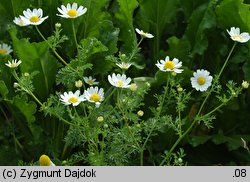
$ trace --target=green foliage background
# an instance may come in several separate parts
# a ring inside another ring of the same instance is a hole
[[[14,50],[13,57],[24,61],[20,66],[20,74],[36,72],[33,76],[34,94],[44,103],[53,94],[65,91],[61,84],[73,89],[75,85],[71,78],[80,79],[85,73],[94,76],[107,87],[107,75],[116,69],[112,60],[106,57],[112,55],[118,55],[118,51],[129,55],[135,48],[134,44],[140,39],[133,29],[138,28],[155,35],[154,39],[146,39],[142,42],[140,54],[132,60],[140,69],[134,67],[128,71],[130,77],[140,80],[142,76],[148,81],[152,80],[151,89],[147,94],[144,101],[145,105],[141,107],[144,111],[145,120],[150,114],[149,107],[156,107],[156,103],[150,97],[160,92],[165,82],[164,74],[159,72],[155,64],[157,60],[162,59],[167,55],[181,60],[185,68],[185,72],[180,76],[182,80],[181,84],[183,88],[191,89],[189,78],[192,74],[192,70],[203,68],[209,70],[213,75],[218,72],[225,60],[227,55],[233,44],[226,31],[232,27],[240,27],[241,31],[250,32],[250,0],[124,0],[0,0],[0,41],[10,44]],[[61,161],[69,159],[76,160],[82,156],[78,153],[78,148],[73,146],[65,149],[66,136],[67,132],[72,132],[67,125],[62,124],[59,120],[43,113],[38,105],[27,95],[18,95],[13,87],[14,78],[4,64],[11,57],[0,57],[0,165],[17,165],[20,160],[27,162],[36,161],[42,153],[46,153]],[[249,90],[245,90],[241,96],[233,101],[218,113],[211,130],[202,125],[197,125],[189,136],[182,141],[181,146],[187,154],[184,159],[190,165],[250,165],[250,157],[242,145],[241,137],[250,142],[250,113]],[[48,38],[53,34],[55,23],[60,22],[62,26],[62,33],[69,38],[56,49],[73,68],[80,67],[82,71],[80,75],[68,75],[68,80],[63,79],[70,70],[63,69],[47,45],[39,36],[33,26],[23,27],[16,27],[12,20],[28,8],[42,8],[48,19],[39,26],[40,31]],[[230,79],[240,84],[244,80],[250,81],[249,43],[238,46],[221,78],[221,82],[225,84]],[[75,2],[88,8],[87,14],[76,19],[75,23],[77,39],[81,46],[89,51],[78,55],[82,61],[78,62],[74,61],[76,53],[70,21],[56,16],[58,7],[69,2]],[[173,144],[176,138],[172,129],[165,126],[152,139],[148,147],[154,153],[159,155]],[[191,118],[202,99],[200,93],[194,92],[194,99],[187,106],[186,114]],[[215,97],[208,101],[206,110],[210,110],[218,102]],[[126,163],[122,161],[116,165],[139,165],[136,159],[135,162]],[[147,160],[145,165],[155,165],[151,161]],[[119,145],[118,137],[113,143]],[[151,154],[146,153],[149,159]]]

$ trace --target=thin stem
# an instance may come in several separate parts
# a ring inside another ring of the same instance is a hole
[[[153,131],[155,123],[157,122],[154,120],[153,126],[150,131],[144,143],[143,144],[142,149],[141,147],[140,160],[140,165],[143,166],[143,162],[144,150],[147,143]]]
[[[76,34],[74,23],[74,19],[72,19],[71,22],[73,34],[74,40],[76,47],[78,53],[78,46]]]
[[[178,111],[178,115],[179,125],[179,136],[183,135],[182,134],[182,126],[181,113],[182,112]]]
[[[173,151],[183,138],[191,131],[193,127],[196,123],[197,120],[194,119],[192,123],[189,127],[178,139],[171,148],[165,157],[160,164],[161,165],[163,165],[168,158],[169,158]],[[218,80],[221,75],[229,59],[230,58],[233,51],[236,45],[236,42],[235,42],[226,59],[219,73],[218,78]],[[201,106],[197,114],[198,117],[200,115],[203,108],[205,104],[213,90],[213,86],[208,93]],[[208,113],[209,114],[213,113],[214,112],[224,105],[224,103],[223,103],[217,107],[213,110]]]
[[[43,105],[41,101],[27,88],[26,88],[22,85],[19,86],[22,87],[23,90],[34,98],[34,99],[41,107]],[[15,70],[13,71],[12,72],[12,73],[15,79],[20,83],[20,80]]]
[[[40,31],[37,26],[35,26],[37,31],[42,38],[48,45],[52,51],[56,56],[63,64],[67,66],[68,64],[66,62],[56,51],[47,40]]]
[[[140,160],[140,165],[143,166],[143,155],[145,147],[155,127],[156,120],[155,122],[155,119],[152,127],[141,149]],[[159,112],[157,114],[156,119],[159,119],[160,115],[162,111],[162,109],[164,102],[167,92],[169,83],[169,78],[167,78],[167,83],[166,85],[164,94],[161,102],[159,108]]]
[[[112,91],[107,97],[102,104],[103,105],[108,101],[111,96],[115,93],[116,89],[115,87]]]
[[[16,14],[14,5],[13,0],[11,0],[12,9],[14,17],[16,17]]]
[[[238,42],[234,42],[234,44],[231,50],[230,51],[230,52],[227,57],[225,63],[224,61],[224,65],[222,67],[221,71],[219,72],[219,76],[217,77],[220,77],[225,67],[226,66],[229,59],[230,58],[233,51],[237,43]]]

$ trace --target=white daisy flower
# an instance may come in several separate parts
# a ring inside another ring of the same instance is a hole
[[[135,29],[138,34],[145,38],[152,38],[155,37],[151,34],[146,32],[146,34],[144,31],[140,30],[137,28]]]
[[[15,68],[19,66],[22,62],[23,61],[19,60],[15,59],[16,60],[12,60],[12,62],[8,61],[8,63],[4,64],[7,66],[11,68]]]
[[[87,83],[89,85],[96,85],[100,82],[98,82],[97,83],[95,78],[91,78],[93,77],[91,76],[87,77],[83,77],[83,78],[86,84]]]
[[[122,62],[120,63],[116,63],[117,66],[124,70],[130,69],[128,68],[133,64]]]
[[[71,91],[67,93],[68,92],[64,92],[63,96],[62,94],[60,95],[61,99],[60,100],[64,103],[62,104],[68,105],[73,104],[71,105],[76,106],[80,104],[80,102],[82,102],[86,100],[84,97],[84,95],[81,95],[80,97],[80,91],[78,90],[74,93]]]
[[[207,90],[209,86],[210,87],[211,86],[213,77],[209,75],[211,73],[203,69],[199,70],[199,68],[197,71],[193,73],[193,77],[191,77],[191,83],[193,88],[194,88],[198,91],[202,91],[202,92]]]
[[[158,61],[156,65],[160,70],[166,72],[171,72],[180,73],[184,70],[180,69],[178,69],[182,66],[182,62],[180,61],[176,58],[173,59],[173,61],[169,60],[169,59],[168,55],[165,59],[165,61],[163,60]]]
[[[113,73],[111,78],[110,74],[109,76],[108,74],[108,80],[110,83],[112,85],[116,87],[123,88],[128,88],[130,87],[129,83],[131,82],[131,78],[129,76],[127,79],[125,74],[120,75],[120,74],[115,75],[115,73]]]
[[[68,6],[61,5],[61,9],[59,8],[57,8],[58,10],[61,14],[57,14],[57,16],[60,16],[64,18],[76,18],[86,13],[87,12],[87,8],[86,7],[84,8],[83,6],[79,6],[79,8],[76,7],[78,6],[77,3],[73,3],[72,6],[69,2],[67,5]]]
[[[25,23],[23,24],[30,25],[40,25],[44,20],[48,18],[48,16],[44,17],[43,16],[43,11],[40,7],[39,9],[33,9],[32,11],[29,9],[23,11],[23,15],[25,16],[20,16],[21,20]]]
[[[19,17],[15,17],[15,19],[13,21],[16,25],[21,26],[25,26],[30,25],[26,23]]]
[[[4,43],[3,43],[1,44],[0,45],[0,53],[1,55],[5,55],[10,54],[13,50],[10,48],[12,47]]]
[[[232,40],[235,41],[242,43],[243,43],[247,42],[250,38],[250,37],[249,33],[246,32],[240,33],[240,29],[239,28],[231,27],[230,32],[228,29],[227,31],[229,35],[230,35]]]
[[[95,87],[92,87],[88,88],[88,89],[84,91],[84,95],[87,100],[92,103],[95,103],[96,107],[99,107],[100,103],[104,100],[104,92],[103,88],[100,88],[100,89],[97,87],[93,88]]]

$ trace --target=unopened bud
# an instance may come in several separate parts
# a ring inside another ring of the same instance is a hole
[[[103,122],[104,119],[103,116],[99,116],[97,119],[98,122]]]
[[[18,88],[19,86],[20,85],[16,82],[14,82],[13,86],[14,88]]]
[[[249,83],[248,82],[243,80],[242,84],[242,88],[245,89],[247,89],[249,87]]]
[[[56,23],[55,26],[56,28],[60,28],[61,27],[61,23]]]
[[[144,115],[144,112],[141,110],[140,109],[137,113],[137,115],[141,117],[142,116]]]
[[[30,76],[29,75],[29,73],[25,72],[24,75],[26,77]]]
[[[175,72],[171,72],[172,76],[176,76],[178,74]]]
[[[177,91],[180,92],[184,91],[183,90],[183,89],[179,84],[177,87]]]
[[[81,88],[83,84],[81,80],[77,80],[79,81],[75,81],[75,85],[77,88]]]
[[[131,91],[136,91],[138,87],[135,83],[132,83],[129,88],[130,88]]]

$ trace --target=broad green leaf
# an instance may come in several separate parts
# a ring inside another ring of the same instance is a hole
[[[99,34],[99,27],[102,23],[104,21],[110,19],[110,16],[106,10],[110,1],[111,0],[83,0],[85,1],[79,0],[62,0],[62,4],[65,5],[68,3],[72,3],[76,2],[79,6],[81,5],[87,8],[87,12],[82,16],[76,19],[76,27],[78,39],[79,43],[82,38],[86,38],[89,36],[95,36]],[[70,34],[71,32],[73,30],[70,30]],[[69,20],[68,23],[70,24]]]
[[[31,101],[29,102],[27,98],[27,97],[22,96],[24,97],[15,96],[13,100],[13,103],[18,109],[25,117],[25,118],[28,123],[29,124],[33,123],[35,120],[34,114],[36,113],[36,106],[35,102]]]
[[[174,22],[178,8],[178,1],[168,0],[155,0],[153,3],[152,0],[140,0],[139,11],[137,18],[137,23],[141,26],[137,28],[142,29],[146,32],[151,32],[155,37],[153,38],[154,44],[154,49],[153,47],[154,55],[154,59],[158,59],[159,51],[160,51],[160,47],[164,39],[166,40],[166,36],[167,30],[172,30],[170,29],[174,26],[169,24],[173,22]]]
[[[118,37],[119,33],[119,29],[114,27],[112,21],[110,21],[106,20],[108,21],[103,21],[101,25],[100,23],[99,30],[100,34],[99,39],[104,45],[108,47],[107,55],[108,54],[113,54],[117,52],[118,51],[117,46]]]
[[[0,93],[3,97],[4,99],[9,92],[7,87],[4,82],[5,81],[0,80]]]
[[[115,17],[117,21],[117,23],[120,29],[120,37],[121,39],[124,43],[124,49],[128,51],[129,52],[131,52],[132,47],[133,43],[136,39],[135,32],[133,24],[133,15],[134,11],[138,6],[139,5],[137,1],[138,0],[117,0],[118,6],[118,11],[115,13]]]
[[[189,41],[186,39],[185,38],[179,39],[177,37],[173,36],[174,37],[170,37],[167,41],[169,45],[168,55],[172,58],[176,57],[177,58],[181,60],[179,61],[181,61],[187,58],[187,57],[190,53],[190,49],[191,49]]]
[[[22,60],[22,64],[20,65],[21,71],[22,73],[26,72],[30,73],[35,71],[39,71],[39,75],[38,73],[34,78],[33,82],[35,89],[35,94],[37,94],[41,99],[45,99],[49,94],[51,90],[55,80],[55,77],[58,66],[57,60],[53,57],[49,51],[49,48],[46,42],[41,42],[37,43],[35,42],[31,43],[24,39],[19,40],[16,36],[17,31],[16,29],[12,29],[9,31],[12,38],[13,42],[14,49],[17,54],[18,58]]]
[[[209,30],[210,30],[216,27],[216,16],[214,10],[215,12],[216,0],[211,0],[208,5],[204,4],[200,6],[194,11],[189,20],[189,24],[186,31],[185,35],[189,41],[192,47],[192,54],[197,54],[202,55],[207,48],[208,46],[208,40]]]
[[[225,0],[221,2],[216,9],[216,11],[218,18],[219,23],[225,28],[230,29],[230,27],[240,27],[242,31],[249,31],[250,29],[250,23],[249,25],[250,18],[250,14],[249,10],[250,6],[249,4],[245,4],[244,5],[243,0]]]
[[[188,142],[194,147],[196,147],[205,143],[210,139],[211,139],[212,136],[209,136],[206,135],[202,136],[190,136]]]

